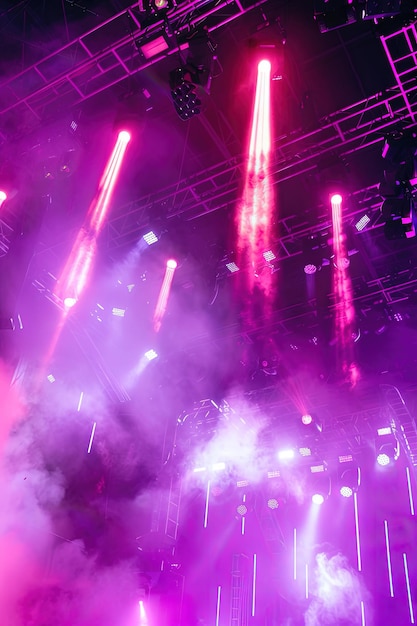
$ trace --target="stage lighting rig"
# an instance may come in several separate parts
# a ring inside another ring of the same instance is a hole
[[[319,30],[323,33],[332,30],[337,29],[356,22],[358,18],[356,6],[349,0],[315,0],[314,7],[314,18],[319,26]]]

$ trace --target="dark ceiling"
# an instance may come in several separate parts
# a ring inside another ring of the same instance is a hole
[[[345,224],[352,241],[351,271],[358,326],[358,356],[371,377],[389,371],[403,376],[415,359],[396,339],[406,337],[416,346],[416,240],[387,241],[383,234],[378,186],[385,168],[381,154],[385,133],[414,126],[417,84],[410,78],[408,109],[379,37],[402,27],[398,20],[365,20],[322,34],[314,18],[313,2],[180,2],[170,15],[181,40],[192,24],[207,25],[217,46],[210,93],[202,92],[202,113],[185,122],[175,114],[168,83],[168,73],[180,63],[177,50],[148,63],[139,53],[138,42],[163,31],[160,19],[142,27],[139,5],[127,1],[55,2],[20,1],[2,3],[0,15],[0,64],[3,87],[0,91],[1,174],[11,193],[2,213],[6,252],[1,259],[4,290],[2,318],[21,312],[37,338],[28,343],[12,340],[9,333],[3,344],[14,354],[36,358],[55,313],[51,293],[109,151],[114,129],[127,123],[134,135],[103,235],[93,284],[72,324],[71,333],[88,335],[89,349],[81,338],[77,340],[92,371],[119,397],[123,383],[115,373],[125,358],[133,360],[133,351],[149,343],[149,305],[159,284],[161,259],[174,253],[179,259],[170,311],[158,342],[165,361],[165,375],[172,363],[186,362],[184,372],[194,376],[193,398],[213,391],[219,396],[243,375],[251,387],[261,354],[272,343],[283,367],[281,377],[309,362],[320,379],[330,379],[332,310],[330,270],[323,266],[312,293],[302,268],[307,237],[326,234],[330,226],[326,184],[337,179],[346,193]],[[275,74],[280,78],[272,82],[274,136],[272,174],[276,192],[276,210],[274,215],[276,292],[273,316],[259,318],[251,329],[243,326],[235,276],[229,276],[224,264],[235,253],[234,214],[242,187],[254,85],[254,43],[272,39],[277,42]],[[122,272],[133,246],[150,227],[163,233],[160,243],[142,255],[140,267],[130,268],[129,280],[138,284],[137,294],[128,302],[121,354],[114,356],[114,335],[97,327],[95,305],[101,299],[127,299],[118,293],[117,272]],[[372,220],[364,231],[358,234],[353,225],[366,210]],[[399,36],[392,54],[402,53]],[[176,387],[180,374],[167,376]],[[60,171],[62,159],[67,160],[68,170]],[[144,326],[139,334],[135,326],[139,319]]]

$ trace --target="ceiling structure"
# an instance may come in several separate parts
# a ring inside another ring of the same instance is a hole
[[[366,20],[321,34],[310,2],[232,1],[180,2],[164,16],[145,16],[139,4],[124,1],[62,2],[53,6],[31,0],[19,3],[5,2],[0,16],[2,85],[0,99],[1,172],[14,186],[13,196],[4,208],[1,220],[3,275],[14,269],[6,303],[14,311],[18,297],[40,295],[59,307],[52,294],[57,275],[97,175],[111,129],[127,122],[137,132],[100,244],[101,268],[116,267],[149,228],[162,232],[161,243],[182,258],[177,276],[177,307],[191,323],[175,342],[171,329],[166,330],[166,354],[186,353],[192,366],[201,358],[208,363],[202,377],[206,384],[225,349],[235,354],[208,388],[219,393],[244,372],[249,388],[257,386],[257,364],[266,344],[274,343],[280,364],[312,358],[321,377],[327,380],[326,368],[333,303],[329,289],[329,267],[322,266],[316,277],[316,293],[310,294],[303,269],[306,241],[319,237],[327,241],[331,225],[325,182],[337,178],[345,191],[344,220],[352,241],[351,273],[358,324],[358,353],[371,377],[389,372],[413,387],[415,359],[410,351],[405,355],[394,337],[399,333],[414,345],[417,280],[415,239],[385,240],[379,186],[385,166],[381,155],[386,134],[414,129],[417,116],[416,27],[414,22]],[[246,158],[245,152],[254,82],[253,45],[275,36],[279,55],[272,85],[274,136],[271,172],[276,191],[277,208],[274,220],[276,262],[265,270],[277,273],[277,295],[272,316],[246,329],[233,302],[236,276],[229,275],[225,263],[234,255],[234,212],[242,188]],[[201,91],[202,112],[184,123],[177,117],[170,96],[168,74],[180,63],[179,48],[189,44],[189,34],[197,27],[206,26],[216,46],[210,91]],[[101,284],[99,277],[86,307],[88,320],[79,317],[72,330],[100,380],[119,401],[128,397],[98,346],[101,340],[92,304]],[[142,52],[143,45],[162,37],[167,48],[148,59]],[[150,276],[159,252],[149,251],[142,274]],[[353,225],[366,213],[370,220],[361,233]],[[205,385],[196,384],[193,400],[207,391]],[[30,233],[23,243],[17,236],[22,225]],[[390,334],[392,351],[385,351],[385,337]],[[89,354],[79,333],[88,336]],[[269,385],[268,373],[258,386]],[[194,320],[200,312],[205,323]],[[34,212],[34,195],[39,206]]]

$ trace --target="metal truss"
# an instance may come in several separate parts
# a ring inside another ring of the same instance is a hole
[[[391,413],[392,421],[394,427],[393,429],[398,440],[402,446],[410,462],[417,469],[417,426],[415,418],[411,414],[405,401],[400,391],[396,387],[389,385],[382,385],[381,387]]]
[[[56,116],[57,112],[66,112],[72,107],[116,85],[131,76],[147,68],[179,50],[178,46],[167,49],[153,57],[147,59],[138,49],[138,37],[142,45],[164,34],[164,19],[158,16],[153,23],[142,26],[142,15],[136,2],[128,7],[8,80],[1,85],[0,114],[4,121],[3,132],[7,138],[7,122],[11,113],[18,118],[26,128],[31,128],[42,119]],[[165,15],[176,34],[178,39],[191,28],[203,23],[212,31],[243,15],[252,9],[263,4],[267,0],[247,1],[192,0],[180,2]]]
[[[272,183],[276,184],[314,170],[321,158],[329,154],[344,157],[383,141],[384,135],[401,123],[404,128],[412,126],[414,114],[417,110],[417,80],[408,90],[408,99],[406,103],[400,87],[395,87],[384,94],[380,93],[341,110],[322,120],[320,127],[306,134],[295,134],[279,138],[274,143],[273,162],[270,173]],[[139,198],[121,207],[114,218],[108,222],[107,240],[110,251],[131,244],[138,239],[155,214],[163,214],[168,219],[179,216],[187,220],[192,220],[214,211],[223,210],[236,204],[245,172],[245,157],[237,157],[218,164],[191,177],[182,180],[163,189]],[[368,192],[377,190],[375,185],[364,190],[364,202],[372,205],[377,199]]]

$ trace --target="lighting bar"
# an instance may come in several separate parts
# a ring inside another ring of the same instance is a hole
[[[410,620],[413,625],[415,623],[414,616],[412,599],[411,594],[409,575],[408,568],[407,558],[406,553],[403,553],[404,570],[405,574],[407,591],[408,600],[410,616]]]
[[[56,380],[53,374],[49,374],[48,376],[47,374],[47,379],[50,383],[54,383]]]
[[[80,412],[82,404],[84,393],[85,392],[81,391],[79,399],[77,408],[77,412]]]
[[[206,498],[205,507],[204,524],[204,528],[207,528],[208,522],[209,503],[210,491],[210,479],[207,483]]]
[[[151,361],[157,358],[158,356],[157,352],[153,349],[151,349],[146,352],[145,353],[144,355],[148,361]]]
[[[355,227],[358,232],[362,231],[370,222],[371,221],[369,216],[366,214],[365,214],[356,222]]]
[[[228,262],[230,263],[226,263],[226,267],[231,273],[235,273],[235,272],[239,271],[239,268],[235,262]]]
[[[143,235],[143,239],[148,245],[149,246],[155,243],[159,240],[157,236],[153,231],[150,231]]]
[[[91,434],[88,447],[87,453],[90,454],[91,452],[93,442],[96,428],[96,422],[94,422],[92,428]]]
[[[268,250],[263,253],[263,257],[266,262],[270,262],[276,259],[276,255],[274,254],[272,250]]]
[[[216,613],[216,626],[219,626],[220,609],[221,601],[221,586],[218,586],[217,590],[217,594]]]
[[[361,626],[366,626],[365,615],[365,608],[364,603],[365,602],[361,601]]]
[[[415,514],[414,502],[412,488],[411,480],[410,471],[408,467],[406,467],[406,471],[407,481],[408,491],[410,506],[410,511],[412,516],[416,515]]]
[[[19,329],[22,330],[23,330],[23,324],[20,314],[18,314],[17,317],[18,323],[19,325]]]
[[[112,315],[118,317],[124,317],[125,315],[126,310],[124,309],[113,307],[112,310]]]
[[[353,456],[349,454],[347,455],[341,455],[338,457],[339,463],[343,463],[352,462],[353,460]]]
[[[294,528],[293,535],[293,577],[295,581],[297,577],[297,532],[296,528]]]
[[[236,486],[239,488],[241,488],[249,485],[249,481],[245,480],[239,480],[238,482],[237,480]]]
[[[278,470],[274,470],[272,471],[268,471],[267,473],[267,477],[269,478],[273,478],[280,477],[280,471]]]
[[[241,518],[241,535],[243,536],[245,533],[245,516],[247,512],[247,508],[245,504],[242,506],[246,509]],[[242,501],[244,503],[246,502],[246,494],[243,494]]]
[[[193,473],[200,473],[206,471],[206,467],[198,467],[193,469]]]
[[[253,618],[255,616],[256,602],[256,589],[257,567],[257,556],[255,553],[253,556],[253,570],[252,591],[252,610],[251,614]]]
[[[310,468],[311,473],[320,473],[325,472],[325,466],[322,464],[318,465],[312,466]]]
[[[387,426],[389,427],[382,427],[377,429],[377,434],[380,436],[388,435],[392,433],[392,431],[391,427]]]
[[[357,495],[356,491],[353,495],[354,501],[355,526],[356,541],[357,549],[357,555],[358,571],[361,573],[362,569],[361,550],[360,541],[359,522],[358,517],[358,506]]]
[[[391,597],[394,597],[394,592],[392,572],[391,558],[390,549],[389,537],[388,524],[387,520],[384,520],[384,524],[385,540],[386,546],[387,564],[389,580],[390,594]]]
[[[299,454],[304,457],[311,456],[311,449],[308,447],[302,447],[300,448],[299,449]]]

